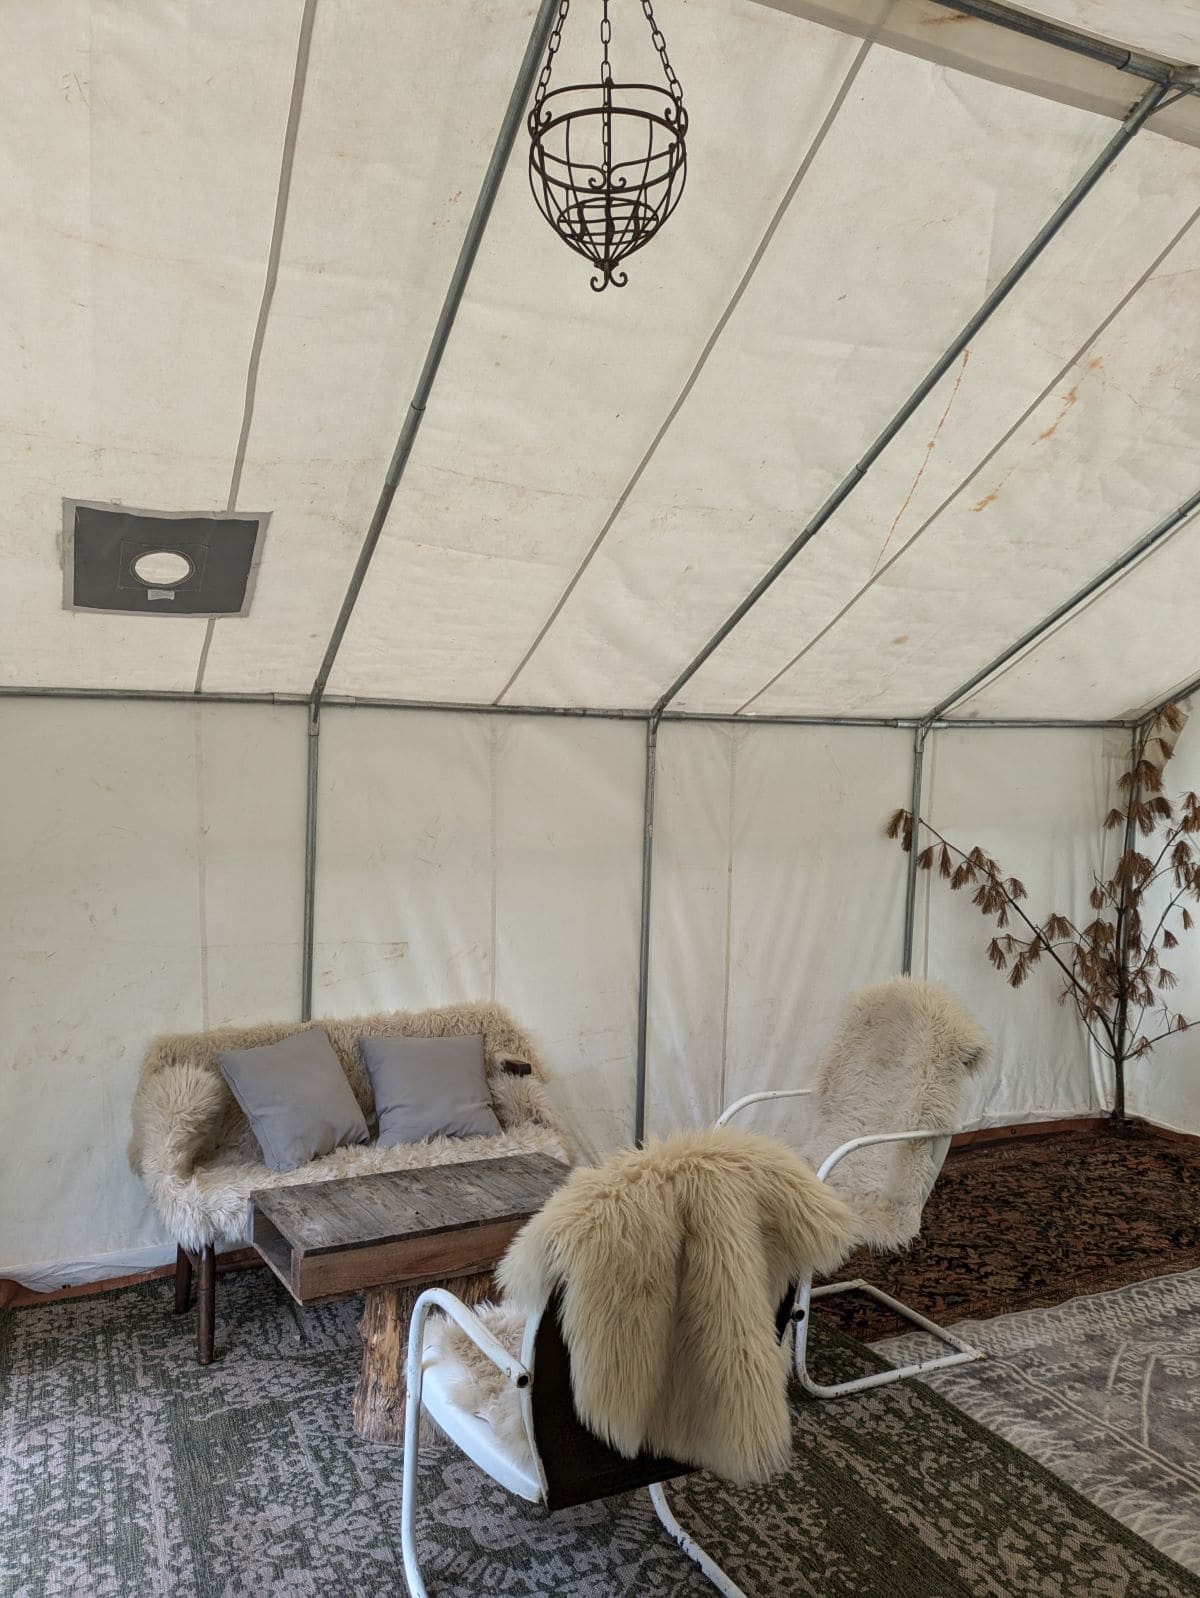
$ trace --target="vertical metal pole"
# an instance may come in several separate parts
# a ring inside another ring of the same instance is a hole
[[[1125,1122],[1125,1104],[1124,1053],[1128,1029],[1128,999],[1126,990],[1129,972],[1129,951],[1130,937],[1129,918],[1124,900],[1126,889],[1122,889],[1122,904],[1118,911],[1119,939],[1119,980],[1120,988],[1115,1022],[1117,1054],[1122,1057],[1114,1059],[1114,1098],[1111,1113],[1112,1119],[1119,1127]],[[1135,807],[1141,796],[1140,782],[1135,779],[1127,791],[1126,803],[1127,815],[1124,833],[1123,854],[1127,854],[1134,848],[1136,841]],[[1137,771],[1149,720],[1136,725],[1131,734],[1130,763],[1131,777]]]
[[[635,1142],[639,1147],[644,1143],[646,1112],[651,890],[657,743],[659,716],[652,713],[647,723],[643,834],[642,878],[635,1097]]]
[[[902,974],[911,976],[915,926],[916,896],[919,844],[919,820],[921,808],[925,741],[929,730],[928,722],[915,728],[914,739],[911,798],[912,836],[908,855],[903,942]]]
[[[301,988],[301,1020],[311,1020],[315,941],[315,905],[320,703],[314,700],[309,706],[307,737],[307,774]]]

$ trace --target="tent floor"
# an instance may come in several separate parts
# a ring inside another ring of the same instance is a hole
[[[353,1431],[347,1406],[362,1351],[352,1301],[300,1310],[269,1273],[239,1273],[226,1285],[217,1364],[195,1365],[190,1330],[173,1313],[166,1281],[26,1310],[0,1310],[0,1592],[37,1598],[373,1598],[400,1594],[401,1449],[363,1442]],[[1200,1583],[1132,1530],[920,1382],[906,1382],[825,1404],[793,1391],[794,1460],[783,1477],[753,1488],[734,1487],[701,1472],[669,1490],[676,1513],[747,1592],[758,1598],[991,1598],[1005,1594],[1137,1594],[1141,1598],[1198,1598]],[[641,1491],[547,1516],[491,1483],[450,1444],[435,1442],[421,1452],[417,1535],[427,1578],[436,1598],[598,1598],[712,1598],[714,1590],[665,1533]],[[877,1369],[878,1357],[828,1328],[816,1328],[817,1367],[836,1380]]]
[[[841,1278],[864,1277],[942,1324],[1057,1304],[1075,1297],[1200,1267],[1200,1140],[1186,1139],[1137,1122],[1122,1136],[1103,1121],[1087,1128],[973,1144],[952,1151],[924,1211],[922,1235],[905,1255],[877,1258],[862,1250],[848,1261]],[[817,1313],[856,1338],[869,1342],[912,1329],[865,1296],[846,1294],[822,1301]]]

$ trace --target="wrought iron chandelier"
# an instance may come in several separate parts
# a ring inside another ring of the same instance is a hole
[[[614,83],[610,63],[611,25],[608,0],[602,0],[600,82],[551,89],[551,74],[571,0],[561,0],[528,120],[531,143],[529,169],[531,187],[539,209],[563,241],[597,267],[590,286],[599,293],[609,284],[624,286],[629,278],[619,265],[656,235],[679,202],[685,184],[687,116],[681,86],[668,58],[665,39],[654,17],[651,0],[640,0],[665,77],[665,87],[642,83]]]

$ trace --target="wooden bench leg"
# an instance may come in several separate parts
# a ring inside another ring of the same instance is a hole
[[[215,1338],[215,1287],[216,1283],[215,1248],[212,1244],[203,1247],[199,1252],[197,1266],[197,1360],[200,1365],[205,1366],[213,1363]]]
[[[458,1278],[368,1289],[358,1329],[364,1345],[363,1361],[353,1400],[353,1425],[358,1435],[371,1442],[402,1445],[404,1441],[407,1343],[411,1312],[421,1292],[430,1286],[442,1286],[472,1306],[491,1296],[494,1282],[490,1271]],[[425,1416],[421,1416],[422,1442],[430,1440]]]
[[[184,1313],[190,1308],[193,1273],[191,1257],[181,1245],[177,1250],[175,1274],[174,1314]]]

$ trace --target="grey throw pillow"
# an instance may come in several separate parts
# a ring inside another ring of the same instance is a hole
[[[325,1031],[318,1027],[302,1031],[271,1045],[217,1052],[217,1064],[249,1122],[269,1166],[276,1171],[290,1170],[340,1146],[368,1142],[369,1132],[364,1116]]]
[[[389,1038],[361,1036],[359,1040],[372,1082],[379,1125],[379,1145],[385,1147],[422,1141],[435,1136],[464,1137],[497,1136],[502,1130],[493,1108],[485,1073],[483,1035],[474,1035],[430,1038],[397,1037]]]

